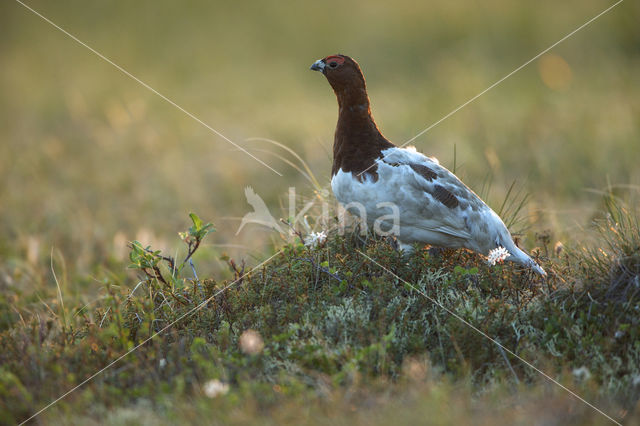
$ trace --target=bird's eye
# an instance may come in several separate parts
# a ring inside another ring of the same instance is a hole
[[[338,63],[335,61],[333,61],[329,63],[329,67],[333,69],[335,69],[337,67]]]

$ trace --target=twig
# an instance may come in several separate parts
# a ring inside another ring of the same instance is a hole
[[[193,259],[189,259],[189,265],[190,265],[194,276],[197,282],[199,279],[196,272],[195,266],[192,260]]]
[[[329,269],[323,266],[317,266],[311,259],[303,258],[295,258],[295,260],[300,260],[305,261],[311,263],[312,267],[320,271],[325,273],[335,279],[341,282],[343,279],[338,274],[330,272]]]
[[[169,263],[169,266],[171,270],[175,270],[175,259],[171,257],[164,256],[156,253],[152,250],[144,247],[144,251],[153,255]],[[131,247],[131,245],[128,246]]]
[[[242,266],[241,269],[238,269],[237,265],[233,259],[229,259],[228,263],[229,263],[235,274],[235,277],[238,281],[240,287],[243,283],[245,267],[245,262],[243,258],[242,262]]]
[[[294,227],[288,220],[280,219],[281,222],[289,227],[294,234],[298,237],[303,245],[306,245],[304,238],[302,235],[302,233],[294,228]]]
[[[66,313],[64,305],[62,293],[60,284],[56,275],[53,262],[53,252],[54,248],[52,246],[50,257],[50,267],[57,287],[58,297],[60,302],[63,322],[64,328],[65,333],[68,325],[67,322]],[[63,276],[64,278],[64,273]]]
[[[503,349],[500,345],[497,345],[499,350],[505,361],[509,369],[513,375],[517,384],[520,384],[519,379],[516,373],[512,367],[511,363],[510,363],[506,354]]]
[[[188,242],[188,253],[184,260],[183,259],[182,265],[183,265],[192,258],[191,257],[199,247],[201,240],[197,239],[196,240],[195,242],[191,241]]]

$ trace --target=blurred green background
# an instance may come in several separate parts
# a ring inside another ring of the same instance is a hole
[[[211,272],[219,267],[215,259],[223,251],[245,258],[261,256],[279,239],[265,228],[250,224],[236,237],[241,216],[250,211],[243,189],[250,184],[284,218],[288,186],[296,186],[298,194],[311,198],[313,190],[298,172],[278,158],[286,152],[248,137],[276,139],[301,155],[323,185],[328,185],[337,105],[325,79],[307,69],[314,60],[339,51],[357,58],[367,78],[374,116],[388,139],[403,143],[613,3],[601,0],[517,2],[491,0],[446,2],[328,1],[317,2],[251,1],[244,2],[104,1],[27,2],[30,6],[283,173],[277,176],[14,1],[0,3],[0,257],[0,280],[6,285],[36,286],[51,283],[50,256],[66,273],[97,278],[107,270],[122,270],[127,241],[135,239],[171,250],[178,248],[177,231],[188,227],[187,212],[194,211],[219,227],[198,267]],[[499,207],[511,182],[532,196],[524,212],[535,231],[550,229],[556,239],[573,240],[600,208],[598,191],[615,184],[622,191],[640,186],[640,3],[628,0],[415,141],[417,148],[452,168],[455,148],[457,172],[476,191],[490,178],[489,204]],[[96,286],[76,280],[67,292]]]

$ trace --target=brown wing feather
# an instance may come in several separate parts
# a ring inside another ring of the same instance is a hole
[[[447,207],[451,209],[458,207],[459,203],[458,199],[449,191],[441,185],[435,185],[433,191],[431,195]]]
[[[428,167],[423,165],[414,163],[409,163],[410,167],[417,173],[425,179],[429,181],[431,181],[436,178],[437,178],[437,174],[432,170]]]

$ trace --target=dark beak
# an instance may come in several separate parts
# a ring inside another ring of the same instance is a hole
[[[310,70],[318,71],[323,73],[324,75],[325,66],[325,62],[324,64],[323,60],[318,60],[312,64],[310,68]]]

